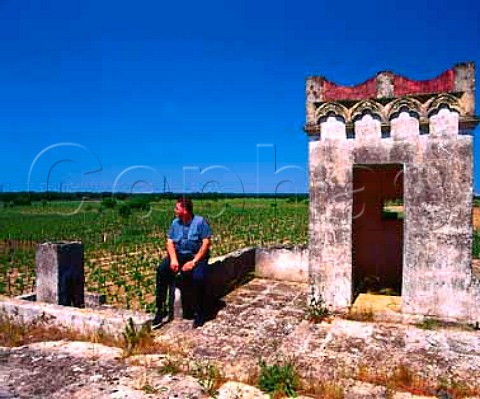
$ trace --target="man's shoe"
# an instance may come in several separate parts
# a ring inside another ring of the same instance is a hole
[[[195,315],[192,327],[195,329],[196,328],[203,326],[205,321],[204,318],[205,317],[201,314],[197,313]]]
[[[151,328],[153,329],[157,329],[161,327],[163,325],[173,320],[173,315],[166,313],[156,313],[156,314],[151,324]]]

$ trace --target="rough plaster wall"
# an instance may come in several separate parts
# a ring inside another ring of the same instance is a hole
[[[310,209],[310,249],[309,273],[311,281],[315,286],[315,297],[321,296],[327,305],[334,309],[341,309],[350,305],[352,293],[351,245],[352,181],[352,161],[351,140],[347,140],[345,127],[344,123],[330,116],[321,126],[322,141],[310,142],[310,189],[312,194]]]
[[[291,248],[257,248],[255,252],[255,274],[259,277],[282,281],[303,282],[308,282],[308,250],[300,247],[295,247]]]
[[[472,230],[471,220],[472,190],[472,138],[468,136],[458,136],[458,114],[443,108],[439,113],[430,118],[430,134],[420,147],[422,161],[408,165],[406,177],[406,217],[410,226],[407,237],[408,245],[406,256],[402,294],[403,310],[407,312],[467,320],[472,317],[471,260]]]
[[[430,134],[431,138],[454,138],[458,135],[459,129],[459,117],[456,112],[452,112],[446,108],[443,108],[436,114],[430,117]]]
[[[57,247],[47,244],[43,244],[41,245],[37,245],[36,252],[36,285],[37,301],[52,303],[57,303],[58,297],[58,282],[59,278],[58,273],[58,266]]]
[[[338,310],[351,304],[352,281],[351,234],[352,190],[352,164],[382,164],[401,163],[405,165],[404,186],[405,219],[404,226],[404,256],[402,298],[404,311],[466,320],[478,320],[480,316],[478,305],[480,297],[480,283],[471,281],[471,253],[472,233],[471,224],[472,178],[472,140],[470,136],[458,135],[458,114],[447,109],[443,109],[430,119],[429,134],[420,134],[418,120],[404,111],[391,122],[390,138],[381,138],[380,122],[368,115],[355,122],[355,139],[346,139],[344,124],[331,117],[321,125],[321,140],[310,142],[310,191],[311,195],[310,216],[310,278],[316,295],[321,295],[328,306]]]
[[[380,121],[373,118],[371,115],[367,114],[359,120],[355,122],[355,145],[368,145],[377,146],[381,145],[381,132]]]
[[[416,141],[419,134],[419,124],[418,120],[414,117],[410,116],[409,112],[401,112],[397,118],[392,119],[391,124],[391,128],[390,135],[392,139],[396,142],[403,142],[407,141],[414,142]]]

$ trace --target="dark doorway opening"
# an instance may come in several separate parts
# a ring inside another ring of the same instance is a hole
[[[404,213],[403,200],[404,181],[403,174],[404,168],[402,164],[388,164],[384,165],[355,165],[353,169],[353,202],[352,225],[352,255],[353,277],[353,292],[354,298],[360,293],[366,292],[387,295],[401,295],[403,260]]]

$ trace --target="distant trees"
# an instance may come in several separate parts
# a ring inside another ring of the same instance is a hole
[[[150,209],[150,203],[163,200],[173,200],[183,194],[170,192],[141,194],[120,192],[112,194],[111,192],[0,192],[0,201],[5,207],[14,206],[27,206],[36,203],[40,203],[45,204],[52,201],[81,201],[85,199],[101,201],[101,207],[104,209],[113,209],[118,207],[121,202],[126,202],[132,210],[140,210],[145,211]],[[261,193],[263,194],[247,193],[222,193],[214,192],[210,193],[194,192],[187,195],[195,200],[211,200],[215,201],[233,198],[261,198],[286,199],[290,202],[294,202],[308,200],[308,193],[295,194]]]
[[[27,193],[18,193],[18,195],[9,195],[2,199],[3,205],[4,207],[23,206],[28,206],[32,204],[31,196]]]

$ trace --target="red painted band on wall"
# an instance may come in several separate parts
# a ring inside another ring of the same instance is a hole
[[[358,85],[354,86],[344,86],[335,84],[335,83],[324,80],[323,85],[323,101],[350,100],[356,100],[368,98],[376,97],[377,89],[376,76]]]
[[[455,71],[451,68],[436,78],[430,80],[418,81],[408,79],[398,75],[394,75],[394,90],[395,96],[401,96],[411,94],[427,94],[432,93],[453,92],[455,87]]]
[[[394,97],[398,97],[411,94],[425,94],[451,92],[455,91],[455,70],[451,69],[446,71],[437,77],[429,80],[418,81],[409,79],[399,75],[392,74],[394,90]],[[323,80],[323,102],[342,100],[359,100],[377,97],[377,77],[374,77],[356,86],[345,86],[334,83],[327,80]]]

